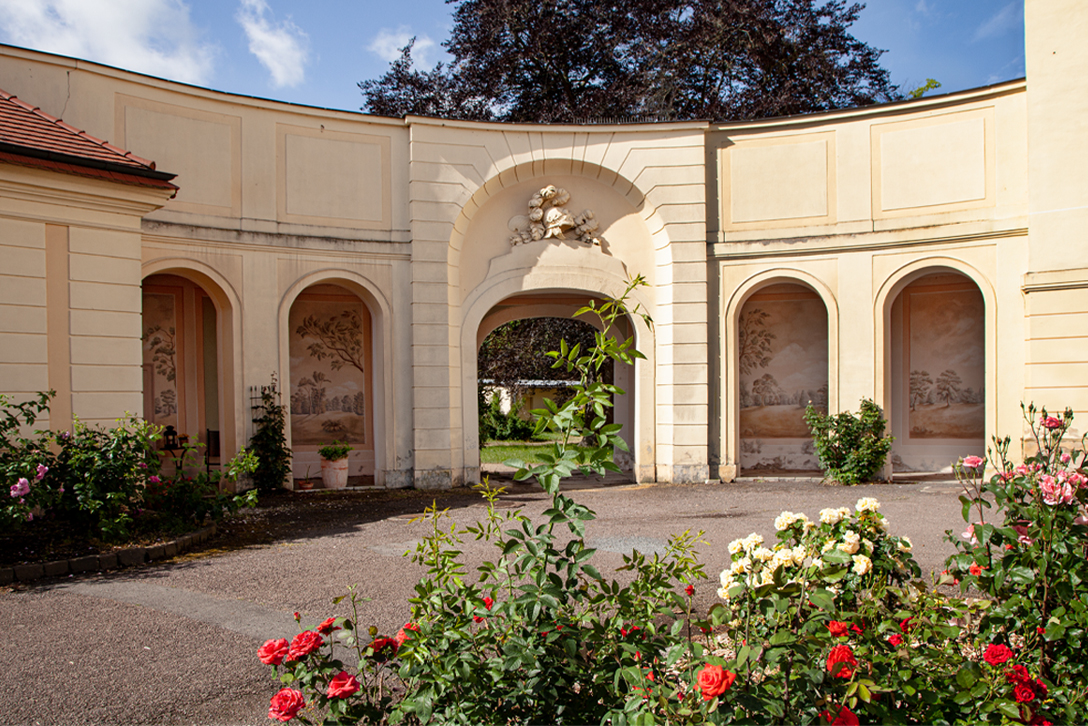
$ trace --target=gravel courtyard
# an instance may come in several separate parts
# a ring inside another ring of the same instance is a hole
[[[327,616],[347,614],[347,602],[333,608],[330,601],[355,583],[364,598],[359,625],[376,625],[383,633],[395,632],[409,616],[408,600],[422,571],[402,555],[427,532],[424,523],[410,521],[432,501],[424,494],[368,504],[366,514],[346,523],[341,518],[323,527],[321,507],[311,505],[293,536],[102,575],[80,576],[0,589],[0,654],[6,684],[0,693],[0,724],[267,724],[268,698],[277,690],[267,668],[256,659],[256,648],[269,637],[290,637],[298,631],[292,613],[301,612],[303,625],[312,627]],[[704,530],[706,544],[698,548],[711,580],[696,588],[696,604],[704,608],[714,602],[717,574],[728,563],[727,542],[755,531],[773,539],[773,518],[784,509],[815,516],[822,507],[851,506],[862,496],[879,498],[893,534],[910,536],[924,573],[939,568],[952,547],[941,540],[945,530],[962,531],[957,485],[948,482],[832,487],[812,482],[771,481],[698,485],[574,485],[569,493],[599,515],[587,530],[591,545],[600,549],[595,562],[606,577],[632,547],[647,552],[662,548],[670,533]],[[530,515],[546,509],[544,494],[528,485],[514,485],[502,500],[504,506],[523,506]],[[481,502],[461,495],[441,502],[459,524],[468,524],[484,515]],[[464,547],[469,562],[491,554],[470,539]]]

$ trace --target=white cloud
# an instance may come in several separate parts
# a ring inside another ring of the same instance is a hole
[[[20,0],[0,0],[0,35],[4,42],[47,52],[77,57],[152,75],[194,84],[206,83],[212,74],[216,46],[201,39],[201,31],[191,23],[188,6],[181,0]]]
[[[1021,17],[1022,3],[1013,2],[1006,5],[999,11],[979,26],[974,35],[974,41],[998,37],[1020,25]]]
[[[425,35],[414,34],[405,26],[401,26],[394,30],[382,28],[366,48],[388,62],[396,61],[400,56],[402,48],[407,45],[414,35],[416,40],[412,50],[412,58],[417,68],[433,68],[437,60],[433,57],[436,44],[432,39]]]
[[[242,25],[249,42],[249,49],[270,73],[274,87],[295,86],[304,80],[305,66],[309,58],[308,35],[289,19],[277,23],[268,17],[271,12],[265,0],[242,0],[235,19]]]
[[[918,1],[915,7],[916,12],[928,16],[932,14],[933,10],[930,6],[927,0],[918,0]]]

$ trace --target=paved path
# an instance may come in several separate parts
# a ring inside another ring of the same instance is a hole
[[[5,676],[0,695],[0,724],[267,724],[267,700],[276,689],[267,669],[255,657],[256,648],[267,638],[292,636],[297,630],[291,613],[301,611],[304,625],[312,626],[327,616],[348,614],[346,602],[334,608],[330,601],[354,582],[365,598],[359,623],[393,633],[408,617],[407,599],[422,572],[401,555],[426,533],[424,525],[401,513],[332,533],[261,547],[149,566],[130,571],[66,579],[0,593],[0,670]],[[707,543],[699,551],[712,580],[697,589],[697,604],[705,608],[714,601],[716,574],[728,563],[727,542],[755,530],[771,539],[774,518],[783,508],[814,515],[825,506],[851,506],[862,496],[877,496],[895,534],[910,535],[923,571],[938,569],[951,548],[941,540],[944,530],[962,531],[956,485],[943,483],[838,488],[811,482],[772,482],[697,486],[619,486],[579,489],[571,494],[599,514],[588,530],[590,543],[600,549],[596,563],[606,576],[632,547],[647,551],[663,548],[669,533],[704,529]],[[540,513],[547,506],[540,492],[521,488],[503,499],[506,506],[524,505],[528,513]],[[482,504],[450,511],[455,520],[465,525],[483,516]],[[490,554],[470,540],[465,546],[466,558],[477,559]]]

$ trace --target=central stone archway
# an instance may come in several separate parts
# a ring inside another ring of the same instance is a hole
[[[466,302],[461,328],[461,403],[465,474],[468,479],[479,478],[479,443],[477,409],[477,352],[480,341],[492,330],[507,321],[525,317],[568,317],[590,300],[621,296],[628,284],[621,264],[610,258],[592,257],[595,266],[585,264],[592,251],[565,247],[553,247],[546,251],[528,249],[512,256],[539,256],[543,258],[533,267],[512,267],[502,274],[492,275]],[[615,419],[624,425],[623,435],[631,450],[633,477],[638,481],[653,480],[655,471],[654,388],[654,332],[637,316],[628,316],[619,335],[634,335],[636,346],[647,358],[629,366],[617,366],[616,382],[627,394],[616,401]],[[631,301],[644,309],[650,309],[645,288],[632,292]],[[585,316],[586,323],[597,324],[593,316]],[[546,244],[539,242],[524,247]],[[567,264],[557,264],[561,258]]]

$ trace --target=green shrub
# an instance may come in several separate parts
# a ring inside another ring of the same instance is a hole
[[[513,406],[509,412],[505,413],[501,410],[501,402],[498,395],[492,395],[489,402],[485,393],[481,388],[479,395],[479,437],[481,445],[488,441],[526,441],[531,439],[533,435],[533,422],[521,418],[517,413],[518,406]]]
[[[223,471],[204,469],[203,445],[185,447],[174,475],[170,478],[162,474],[149,477],[142,498],[142,509],[138,522],[143,531],[156,530],[174,533],[188,531],[204,525],[209,519],[215,521],[244,507],[256,507],[258,491],[255,487],[239,495],[222,491],[224,482],[234,485],[244,476],[253,472],[257,465],[257,457],[243,449],[227,463]]]
[[[826,476],[843,484],[852,485],[871,480],[882,471],[894,437],[884,435],[886,423],[880,408],[872,400],[862,399],[858,416],[845,411],[836,415],[823,414],[810,403],[805,409],[804,419],[811,431],[818,458]]]
[[[260,492],[270,492],[280,489],[291,475],[291,466],[292,452],[286,442],[287,409],[281,402],[276,375],[273,373],[270,385],[260,387],[260,403],[255,406],[256,417],[254,418],[255,430],[250,442],[249,449],[258,460],[257,466],[252,475],[252,480]]]
[[[183,464],[171,478],[163,474],[155,442],[160,438],[161,428],[130,416],[120,419],[113,429],[100,429],[75,421],[71,432],[36,431],[29,436],[24,432],[48,411],[52,392],[39,394],[34,401],[15,404],[8,398],[0,395],[0,480],[8,490],[0,516],[0,527],[13,533],[37,518],[59,520],[76,536],[115,542],[123,541],[136,535],[161,531],[181,531],[201,525],[209,517],[215,519],[244,505],[255,503],[254,493],[238,497],[219,494],[220,472],[202,472],[203,461],[196,447],[187,447],[182,458]],[[254,459],[243,451],[227,465],[227,478],[235,480],[254,467]]]

